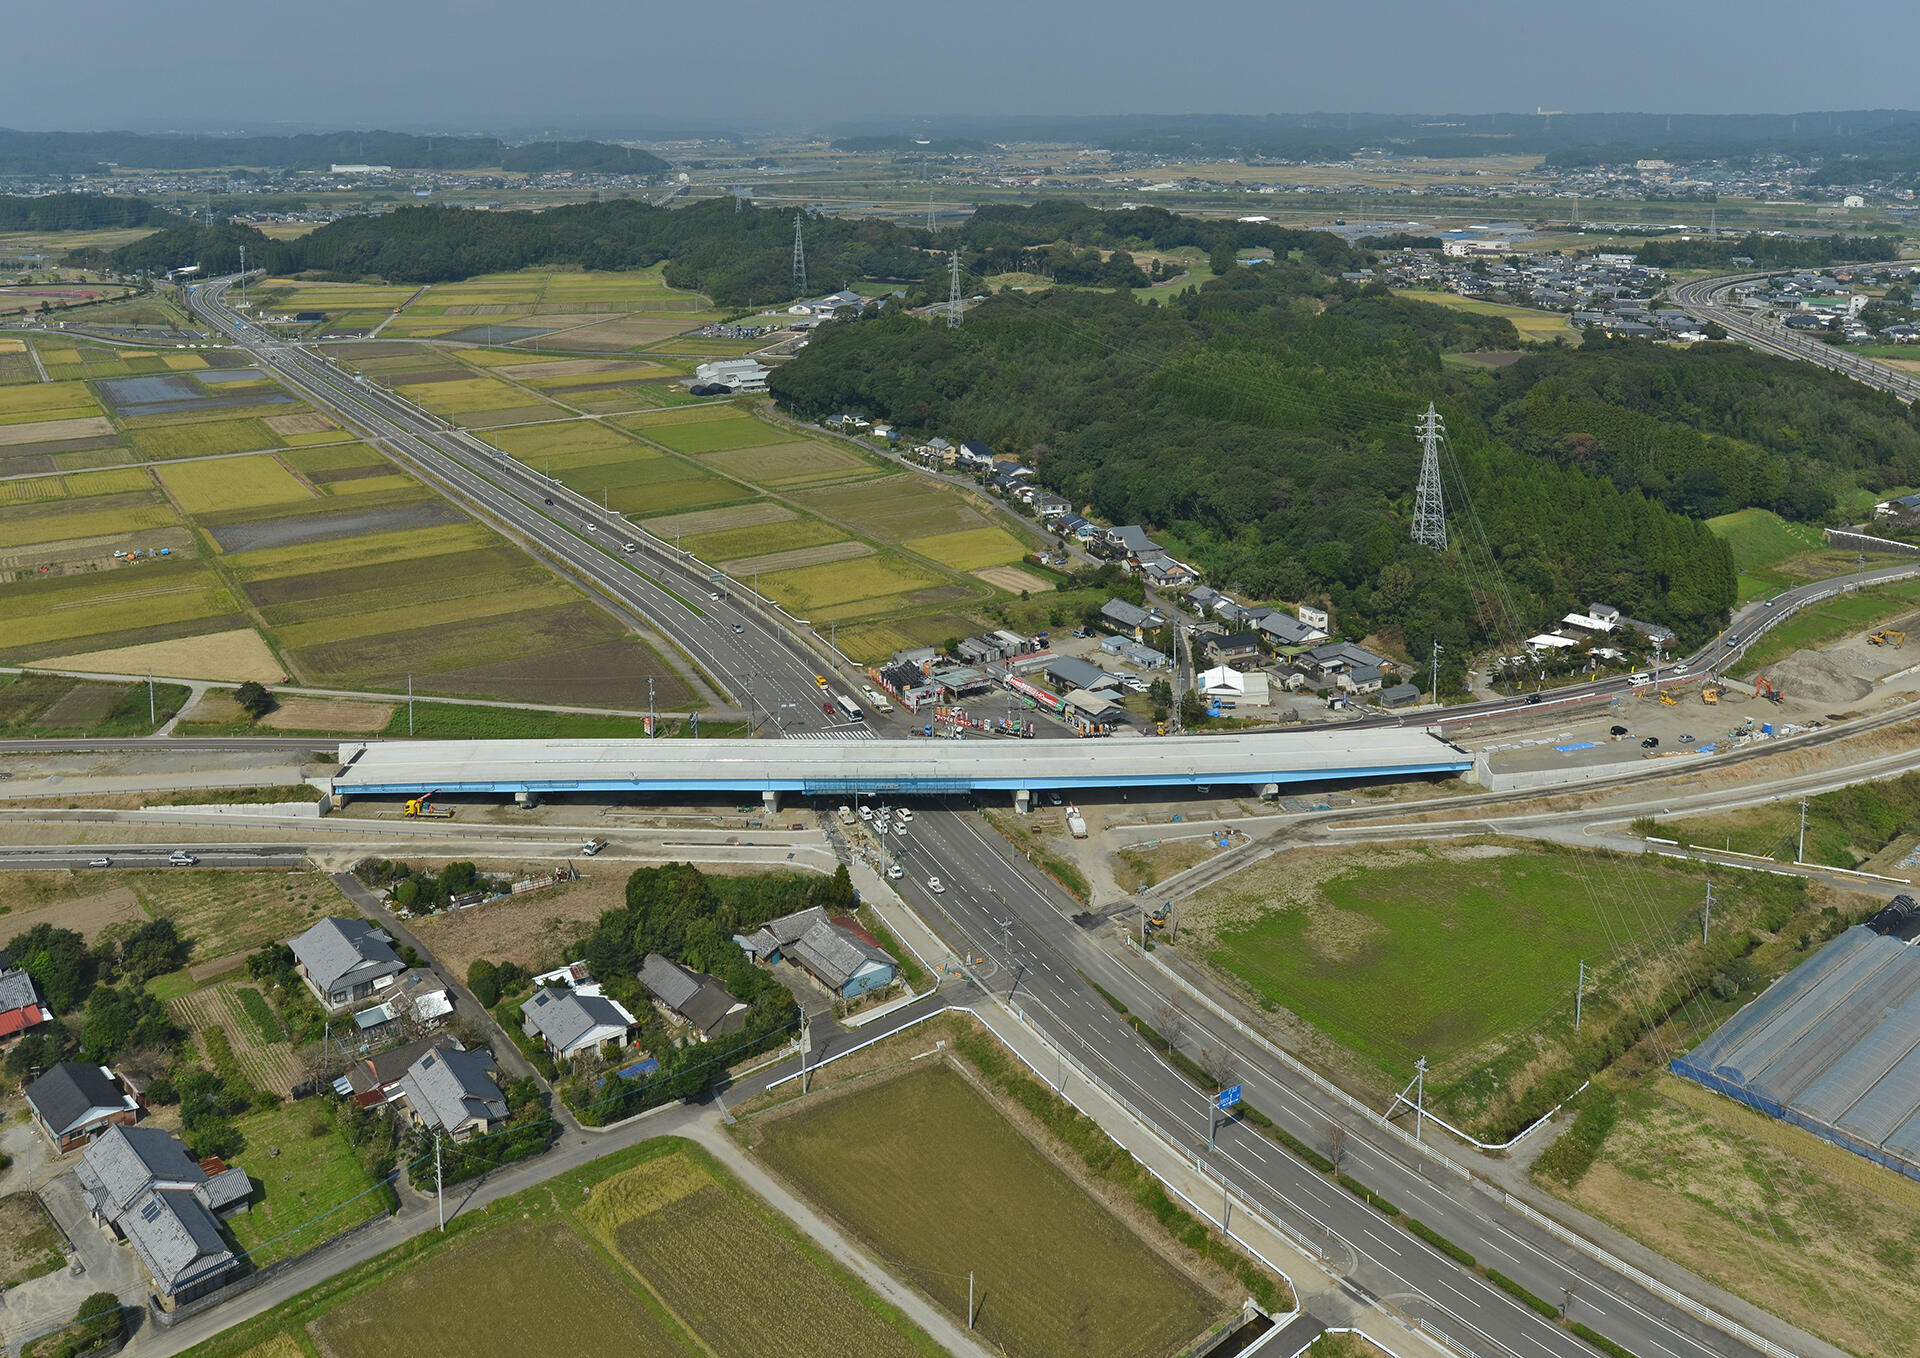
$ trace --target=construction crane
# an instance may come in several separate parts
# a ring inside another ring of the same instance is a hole
[[[1777,704],[1784,699],[1784,692],[1768,680],[1765,676],[1756,676],[1755,695]]]
[[[403,816],[411,818],[452,818],[455,814],[453,809],[433,806],[431,799],[438,793],[439,789],[434,789],[417,798],[408,799],[403,806]]]
[[[1890,646],[1897,650],[1903,649],[1906,633],[1902,631],[1889,629],[1870,633],[1867,639],[1869,643],[1878,646]]]

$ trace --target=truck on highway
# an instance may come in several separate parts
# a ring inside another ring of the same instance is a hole
[[[848,720],[853,721],[861,720],[864,715],[862,710],[851,697],[843,693],[836,692],[832,695],[834,707]]]
[[[892,715],[893,707],[883,693],[871,685],[863,685],[861,691],[875,710],[883,715]]]

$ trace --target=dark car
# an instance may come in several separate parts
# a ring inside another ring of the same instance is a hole
[[[550,506],[554,504],[552,497],[544,497],[544,505]]]
[[[1610,735],[1616,737],[1630,735],[1629,728],[1619,725],[1615,725],[1610,728]]]
[[[1542,700],[1541,694],[1533,693],[1526,696],[1526,703],[1529,705],[1538,705]]]
[[[1659,738],[1656,736],[1649,736],[1641,741],[1642,747],[1648,749],[1658,748],[1659,743]]]
[[[823,712],[829,715],[834,715],[835,709],[831,702],[823,703]]]

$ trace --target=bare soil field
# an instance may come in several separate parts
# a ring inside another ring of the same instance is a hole
[[[327,416],[316,413],[265,417],[261,422],[276,435],[284,436],[325,432],[339,429],[338,425]]]
[[[114,674],[141,674],[150,671],[156,676],[243,682],[249,680],[278,684],[287,678],[285,669],[255,631],[249,627],[172,640],[77,654],[38,661],[35,667]]]
[[[384,533],[409,530],[469,521],[457,508],[443,501],[430,500],[412,504],[337,514],[312,514],[296,517],[225,525],[208,529],[224,554],[235,554]]]
[[[148,918],[134,892],[122,886],[96,895],[71,896],[56,903],[28,909],[11,908],[0,914],[0,938],[11,939],[42,923],[79,932],[91,944],[111,925],[144,923]],[[28,899],[65,895],[74,882],[75,874],[62,872],[17,874],[21,878],[42,880],[16,881],[10,875],[8,884],[22,889],[5,893],[9,901],[24,893]]]
[[[655,535],[670,539],[676,535],[691,536],[796,519],[799,515],[785,506],[769,502],[756,502],[643,520],[644,526]]]
[[[731,574],[738,575],[759,571],[772,572],[822,564],[875,554],[875,549],[866,543],[855,541],[842,541],[771,553],[765,555],[731,560],[727,565]]]
[[[279,730],[342,731],[361,733],[375,733],[384,730],[395,709],[394,705],[339,699],[282,696],[278,707],[260,720],[261,726]]]
[[[1049,581],[1013,566],[997,566],[971,572],[974,577],[988,584],[1012,593],[1038,593],[1052,591],[1056,586]]]
[[[93,416],[0,426],[0,445],[29,444],[113,435],[114,431],[111,421],[101,416]]]
[[[453,975],[464,977],[472,960],[513,961],[530,968],[557,965],[566,960],[559,954],[565,942],[597,920],[604,911],[625,906],[626,874],[610,867],[597,869],[582,880],[474,907],[415,919],[407,926]],[[520,865],[502,862],[480,865],[489,871],[518,872]]]
[[[245,1011],[236,990],[241,986],[254,984],[242,979],[209,985],[168,1002],[168,1008],[175,1021],[190,1029],[205,1050],[204,1031],[215,1026],[223,1030],[242,1072],[257,1087],[286,1097],[305,1075],[291,1046],[284,1042],[268,1042]]]

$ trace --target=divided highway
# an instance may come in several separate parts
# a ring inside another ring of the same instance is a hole
[[[1832,345],[1725,303],[1736,284],[1765,279],[1786,271],[1768,271],[1708,278],[1679,285],[1672,292],[1677,303],[1693,317],[1718,324],[1732,336],[1762,351],[1817,364],[1838,371],[1908,402],[1920,397],[1920,377],[1850,352],[1846,347]]]
[[[975,972],[1177,1145],[1323,1252],[1353,1295],[1426,1318],[1483,1357],[1586,1358],[1585,1344],[1367,1207],[1248,1126],[1225,1124],[1208,1150],[1206,1099],[1139,1038],[1087,983],[1093,980],[1151,1021],[1166,995],[1095,942],[1104,920],[1087,916],[967,808],[927,806],[895,842],[907,872],[896,885],[959,955],[985,959]],[[730,598],[712,600],[705,572],[625,523],[445,422],[343,372],[324,356],[263,334],[225,304],[229,278],[201,285],[192,306],[293,389],[371,439],[477,515],[528,543],[670,640],[741,703],[763,720],[782,721],[784,735],[865,734],[828,719],[812,675],[829,673],[813,643],[791,637],[771,611]],[[1419,1219],[1543,1297],[1558,1300],[1574,1288],[1573,1315],[1646,1358],[1697,1358],[1758,1352],[1669,1303],[1511,1212],[1483,1187],[1456,1179],[1365,1121],[1350,1119],[1346,1170]],[[1320,1144],[1339,1109],[1253,1044],[1186,1009],[1181,1047],[1227,1053],[1251,1103],[1309,1143]],[[1766,609],[1752,608],[1689,665],[1713,666],[1737,654]],[[1627,691],[1625,678],[1554,692],[1557,698]],[[1836,587],[1831,580],[1782,595],[1775,610]],[[1447,714],[1486,715],[1522,706],[1502,699]],[[1897,568],[1856,578],[1862,583],[1914,573]],[[1430,714],[1366,724],[1430,724]],[[619,549],[630,538],[643,548],[630,557]]]

